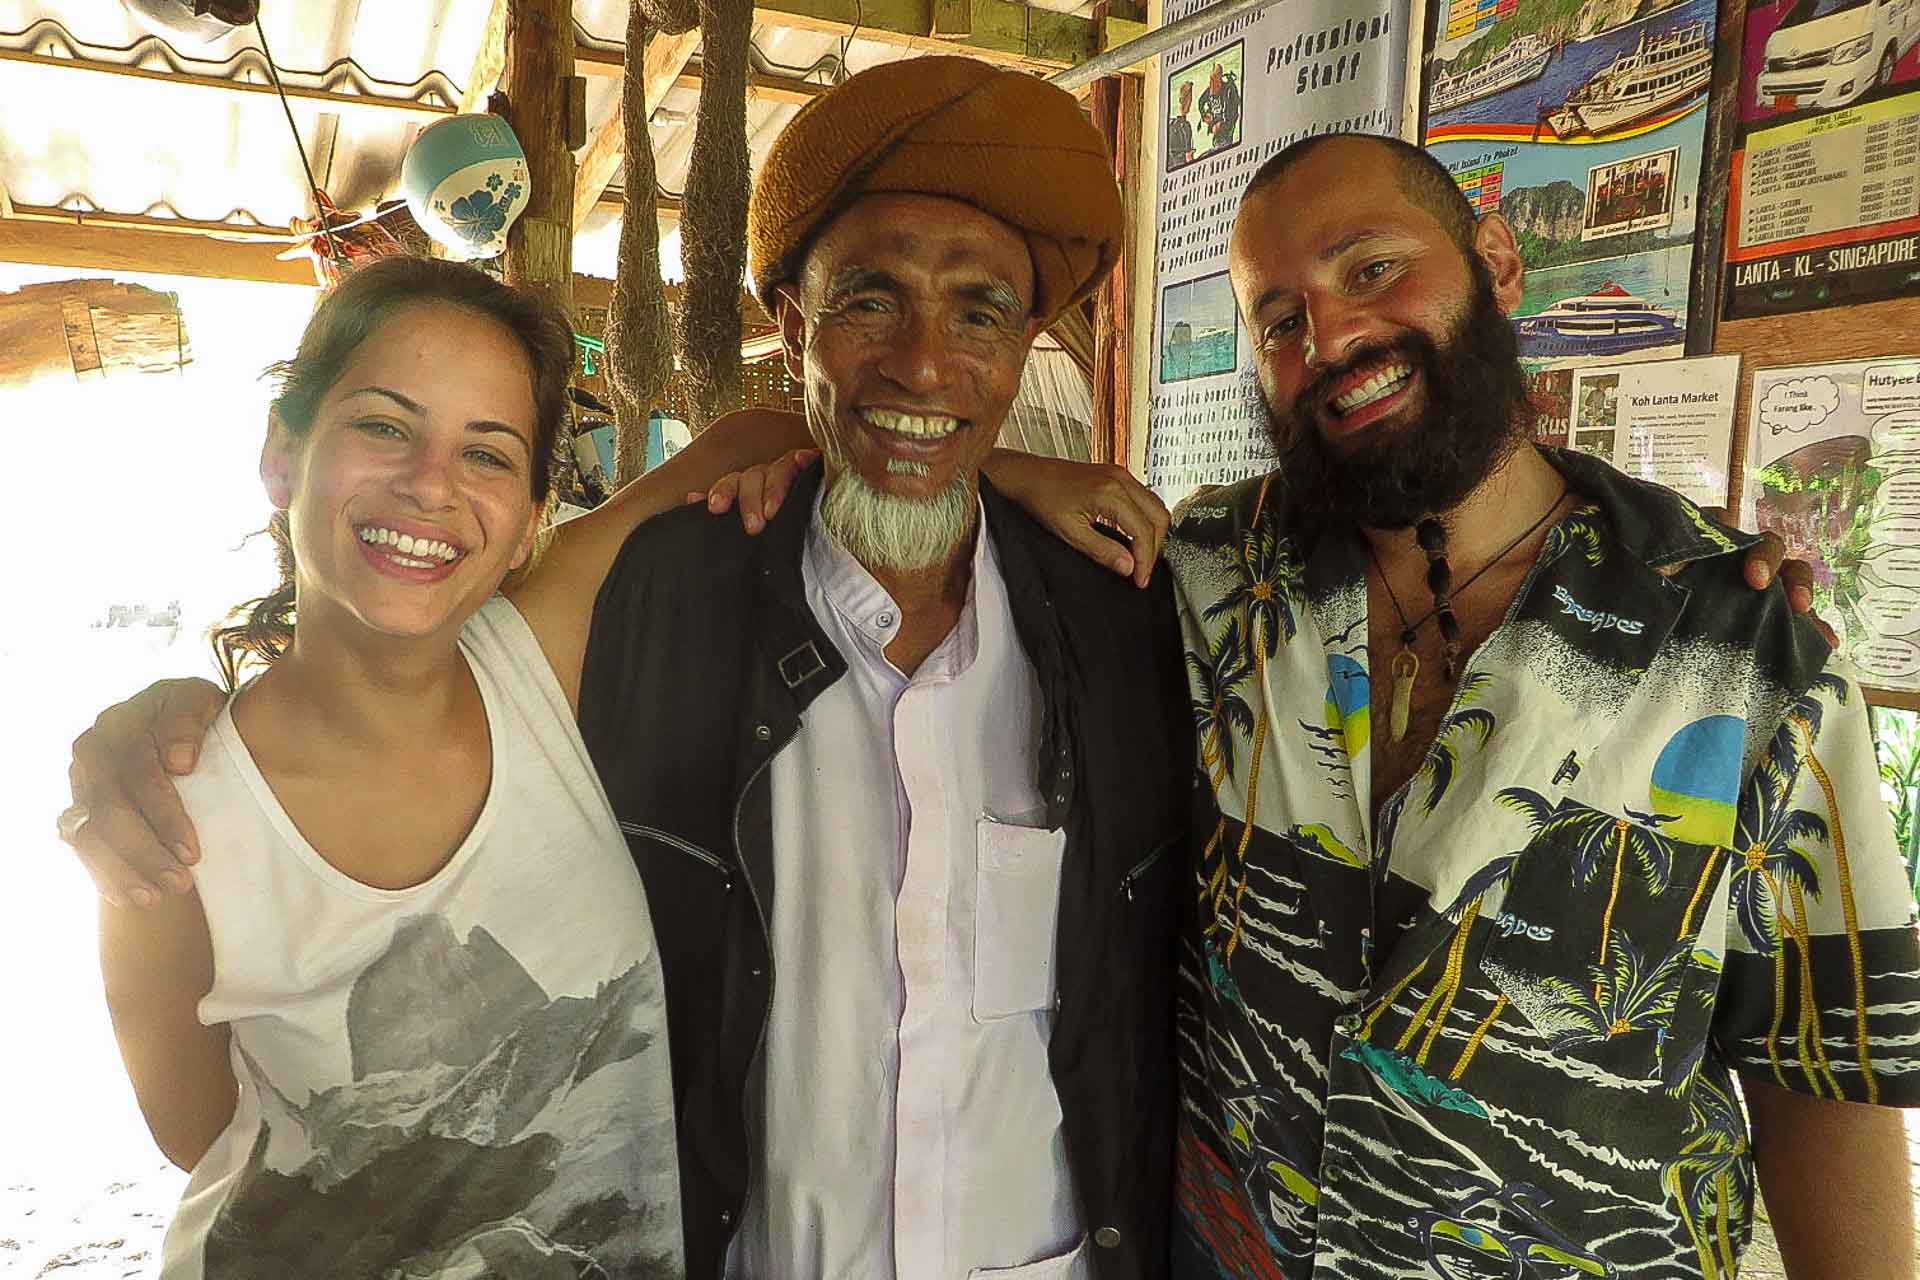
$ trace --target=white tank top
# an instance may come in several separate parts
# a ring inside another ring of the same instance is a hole
[[[181,793],[206,855],[195,873],[213,944],[215,983],[198,1010],[203,1023],[230,1023],[239,1097],[235,1117],[194,1171],[166,1239],[162,1275],[168,1279],[314,1276],[442,1277],[525,1276],[679,1277],[684,1273],[671,1085],[661,973],[642,886],[558,685],[533,635],[512,603],[496,598],[470,619],[459,640],[486,707],[494,774],[481,814],[450,862],[426,883],[399,891],[369,887],[334,870],[294,828],[224,712]]]

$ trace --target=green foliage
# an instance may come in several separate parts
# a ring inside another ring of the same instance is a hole
[[[1553,239],[1528,229],[1516,229],[1516,237],[1524,261],[1529,268],[1539,269],[1596,259],[1649,252],[1679,244],[1690,244],[1691,240],[1666,236],[1656,231],[1644,231],[1592,241]]]
[[[1883,791],[1893,817],[1897,840],[1905,858],[1909,880],[1920,891],[1920,810],[1920,713],[1885,707],[1874,707],[1872,716]]]
[[[1538,32],[1550,40],[1571,37],[1587,0],[1522,0],[1512,15],[1462,53],[1452,66],[1454,70],[1463,71],[1480,65],[1520,36]]]

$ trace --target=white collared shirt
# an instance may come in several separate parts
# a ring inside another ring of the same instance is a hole
[[[900,629],[899,609],[884,588],[823,529],[816,507],[802,564],[808,603],[849,670],[808,707],[799,733],[772,764],[775,889],[769,909],[776,980],[760,1065],[764,1091],[753,1184],[727,1273],[752,1280],[1017,1276],[1022,1280],[1085,1275],[1086,1264],[1047,1053],[1053,998],[1053,949],[1064,833],[1043,830],[1044,799],[1037,787],[1041,699],[1036,673],[1016,637],[1004,583],[984,527],[976,541],[970,597],[955,628],[909,679],[883,653]]]

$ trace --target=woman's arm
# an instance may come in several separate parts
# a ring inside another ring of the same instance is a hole
[[[538,566],[508,593],[534,632],[571,703],[577,704],[579,680],[597,591],[623,544],[640,522],[685,503],[691,493],[704,492],[721,477],[811,444],[803,414],[770,410],[746,410],[722,416],[670,460],[627,485],[597,509],[562,526]]]
[[[177,1166],[190,1172],[233,1118],[238,1088],[229,1057],[229,1030],[225,1023],[207,1027],[198,1020],[197,1006],[213,984],[213,963],[210,939],[198,893],[166,897],[146,909],[101,904],[100,953],[107,1000],[121,1054],[149,1129],[162,1152]]]

